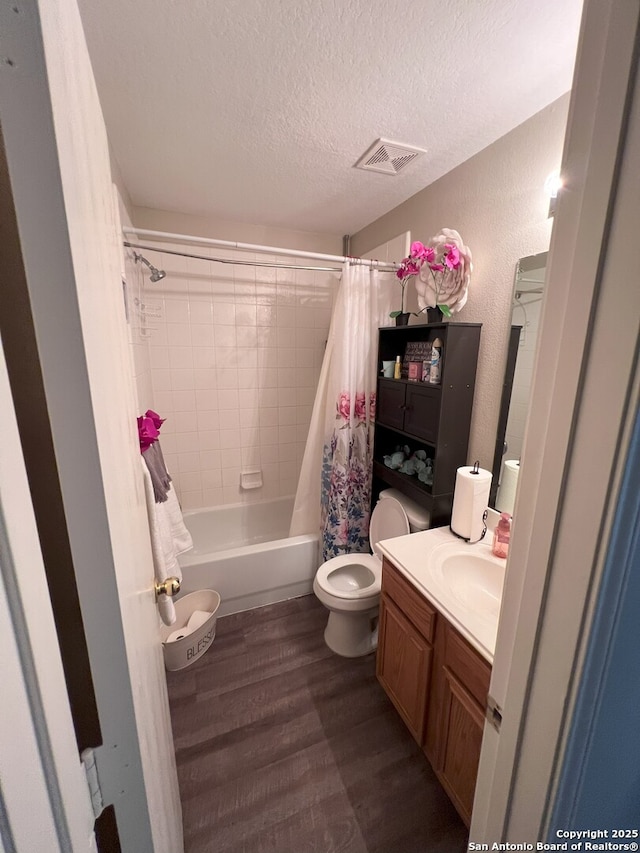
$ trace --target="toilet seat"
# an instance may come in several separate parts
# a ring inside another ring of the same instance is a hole
[[[381,561],[377,556],[362,553],[342,555],[331,559],[321,565],[316,574],[316,582],[327,592],[338,599],[352,600],[379,594],[381,582]],[[343,569],[346,573],[355,566],[362,566],[373,574],[373,579],[368,585],[349,589],[342,588],[331,581],[329,576]]]
[[[316,574],[315,582],[327,593],[338,599],[347,600],[354,600],[376,596],[380,593],[382,564],[381,553],[378,544],[381,540],[409,534],[410,528],[407,516],[400,502],[391,496],[378,502],[372,513],[370,523],[370,540],[373,545],[373,554],[354,553],[335,557],[322,564]],[[362,585],[366,578],[358,577],[357,567],[363,567],[371,572],[373,576],[370,583]],[[332,582],[331,576],[337,573],[336,582]],[[339,577],[342,568],[344,577]]]

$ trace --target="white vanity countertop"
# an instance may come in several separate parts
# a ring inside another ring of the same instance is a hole
[[[488,531],[485,541],[470,545],[455,537],[446,526],[381,541],[378,548],[402,573],[450,622],[489,663],[493,663],[501,597],[491,597],[483,594],[481,603],[478,594],[471,589],[465,590],[462,581],[455,590],[443,580],[442,573],[436,570],[437,559],[433,555],[437,548],[442,553],[444,545],[458,554],[480,557],[491,561],[502,583],[507,562],[491,555],[491,535]]]

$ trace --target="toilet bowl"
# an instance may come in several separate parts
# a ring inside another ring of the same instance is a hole
[[[372,554],[357,553],[338,556],[327,561],[317,571],[313,585],[314,594],[330,612],[324,635],[325,642],[334,653],[346,657],[359,657],[375,651],[377,644],[377,620],[381,587],[382,559],[377,542],[428,528],[430,514],[415,502],[392,488],[380,493],[379,499],[371,515],[369,535],[373,550]]]

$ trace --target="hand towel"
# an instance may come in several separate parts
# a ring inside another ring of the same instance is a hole
[[[169,520],[171,535],[176,556],[185,552],[193,548],[193,541],[191,535],[185,525],[184,522],[181,509],[173,486],[170,486],[167,495],[167,499],[164,508]]]
[[[155,501],[159,503],[167,500],[167,493],[171,486],[171,478],[167,471],[159,441],[155,441],[142,452],[142,456],[146,464],[150,474],[153,486]]]
[[[174,490],[171,486],[164,503],[156,503],[151,475],[143,458],[141,458],[145,494],[155,575],[156,581],[160,583],[172,576],[182,579],[182,572],[176,556],[194,546],[191,537],[184,524],[181,512]],[[159,612],[165,625],[173,625],[176,619],[175,608],[170,597],[162,595],[159,602]]]

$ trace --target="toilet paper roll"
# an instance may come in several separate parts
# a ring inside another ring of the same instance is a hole
[[[476,542],[482,537],[484,528],[484,513],[487,508],[492,477],[491,472],[474,466],[465,466],[457,469],[451,521],[451,530],[459,536],[472,542]],[[475,469],[479,473],[473,473]]]
[[[505,462],[501,480],[496,499],[496,509],[502,512],[506,512],[513,516],[516,491],[520,466],[519,460],[507,460]]]
[[[213,615],[209,612],[201,610],[195,610],[190,617],[187,623],[186,630],[190,633],[200,627]]]
[[[166,643],[170,643],[175,642],[182,639],[190,633],[186,627],[181,628],[170,633],[165,641]]]

